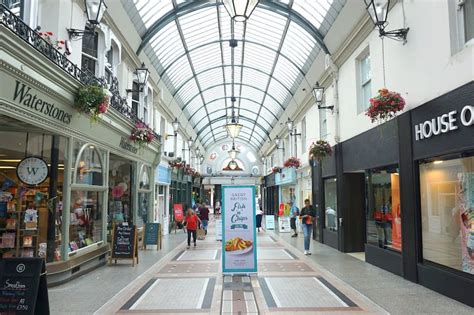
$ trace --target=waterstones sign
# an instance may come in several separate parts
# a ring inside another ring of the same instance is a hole
[[[439,116],[415,125],[414,128],[416,141],[418,141],[431,138],[433,136],[438,136],[438,135],[459,129],[461,127],[470,127],[474,126],[474,106],[470,105],[467,105],[462,108],[460,112],[454,110]]]
[[[37,95],[31,87],[17,80],[16,79],[16,83],[13,95],[13,100],[22,105],[28,108],[32,111],[36,112],[49,117],[66,124],[70,124],[72,116],[73,115],[57,107],[54,103],[50,103],[46,101]]]
[[[127,139],[128,138],[121,137],[121,139],[120,144],[119,144],[121,148],[136,154],[138,150],[138,149],[131,144]]]

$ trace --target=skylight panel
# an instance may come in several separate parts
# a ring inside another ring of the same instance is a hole
[[[203,107],[203,103],[200,97],[198,97],[200,96],[196,97],[187,103],[185,103],[185,107],[191,114]]]
[[[179,86],[187,79],[193,76],[193,74],[190,66],[187,60],[187,58],[180,58],[178,62],[174,63],[173,66],[170,67],[166,73],[166,75],[169,79],[170,83],[175,87]]]
[[[215,128],[217,127],[215,126],[223,126],[223,124],[218,124],[217,122],[213,122],[217,119],[222,117],[226,117],[224,111],[217,111],[209,114],[209,118],[212,124],[212,127]]]
[[[240,99],[240,104],[239,109],[242,110],[246,109],[247,110],[257,113],[260,107],[260,103],[255,101],[251,99],[242,99],[244,98]]]
[[[258,69],[266,73],[270,73],[272,69],[277,55],[276,52],[264,47],[254,44],[250,43],[246,43],[245,50],[244,65],[246,65],[253,68]]]
[[[278,49],[286,22],[287,19],[278,14],[265,10],[261,9],[256,11],[251,15],[255,15],[255,19],[253,19],[247,23],[246,39],[260,43],[273,49]]]
[[[218,67],[201,73],[197,75],[197,79],[199,83],[202,90],[205,90],[213,86],[220,85],[218,84],[223,84],[222,67]]]
[[[276,80],[272,79],[269,86],[268,91],[268,93],[274,97],[280,104],[285,104],[290,96],[290,95],[287,89],[278,82]]]
[[[274,71],[274,77],[278,79],[284,85],[289,87],[293,87],[298,76],[300,72],[299,71],[295,66],[286,59],[282,57],[280,57]]]
[[[243,71],[243,83],[257,87],[263,90],[265,90],[268,83],[271,77],[267,74],[250,68],[244,68]]]
[[[173,9],[172,1],[163,0],[161,1],[147,1],[147,4],[140,9],[139,12],[143,22],[147,29],[156,21]]]
[[[205,109],[203,109],[198,112],[202,113],[200,112],[204,113],[204,114],[203,118],[199,119],[199,120],[194,117],[193,116],[193,121],[197,122],[196,123],[195,125],[193,124],[194,125],[194,129],[197,131],[201,130],[205,126],[209,123],[208,119],[202,119],[205,118],[207,114],[206,113]]]
[[[241,96],[244,97],[251,99],[257,102],[262,102],[264,96],[264,92],[261,91],[256,89],[256,88],[249,86],[242,86],[242,92]]]
[[[204,70],[211,68],[216,65],[217,60],[220,64],[221,56],[220,51],[220,47],[218,43],[215,44],[207,45],[194,50],[189,54],[196,73],[202,72]],[[222,74],[221,79],[222,81]]]
[[[212,88],[202,92],[202,96],[204,97],[205,102],[210,102],[216,99],[224,98],[225,96],[224,89],[222,85],[218,85],[220,86],[214,87]]]
[[[190,13],[179,18],[179,22],[188,49],[191,50],[197,46],[213,41],[219,40],[219,35],[217,25],[217,16],[215,8],[204,8],[192,13]]]
[[[319,29],[325,18],[333,0],[295,0],[293,5],[293,9],[299,13],[304,17],[317,28]]]
[[[193,97],[198,94],[199,94],[199,90],[196,83],[194,79],[192,79],[186,82],[178,92],[179,95],[185,104],[186,103]]]
[[[302,68],[308,60],[311,53],[316,46],[316,42],[313,37],[307,36],[306,37],[307,33],[300,26],[291,21],[285,41],[282,47],[282,54],[286,56],[291,60],[297,64]]]

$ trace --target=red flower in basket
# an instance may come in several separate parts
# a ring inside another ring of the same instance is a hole
[[[284,162],[284,167],[292,167],[297,168],[301,167],[301,163],[299,159],[295,157],[291,157]]]
[[[396,113],[403,110],[406,103],[399,93],[390,91],[385,88],[378,90],[378,95],[370,99],[370,106],[365,114],[370,117],[372,122],[379,121],[384,122],[396,116]]]

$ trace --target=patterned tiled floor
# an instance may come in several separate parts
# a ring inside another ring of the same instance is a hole
[[[215,240],[211,223],[208,237],[203,241],[198,241],[198,247],[187,249],[184,243],[174,249],[97,311],[97,314],[128,313],[197,314],[308,314],[329,313],[333,314],[356,313],[387,314],[386,312],[336,277],[314,263],[305,256],[277,238],[262,232],[258,234],[257,244],[258,248],[258,274],[248,276],[230,275],[222,276],[221,249],[222,243]]]

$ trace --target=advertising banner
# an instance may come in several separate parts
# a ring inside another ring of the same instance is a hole
[[[275,230],[275,219],[274,215],[266,215],[265,218],[265,229],[268,230]]]
[[[184,217],[183,206],[182,204],[175,204],[173,205],[174,215],[174,219],[176,222],[180,222],[183,221]]]
[[[223,240],[222,245],[223,265],[223,273],[253,273],[257,272],[256,227],[256,210],[255,197],[256,195],[254,186],[222,186],[222,232]]]
[[[279,220],[279,232],[283,232],[284,233],[289,232],[287,233],[291,232],[290,222],[290,218],[288,217],[280,217]]]

